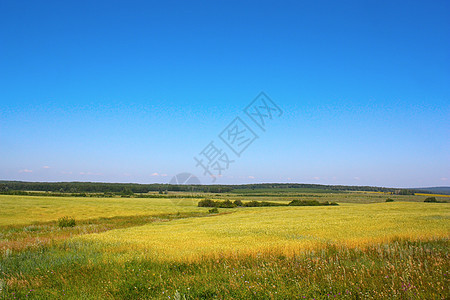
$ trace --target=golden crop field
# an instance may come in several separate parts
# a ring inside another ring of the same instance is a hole
[[[270,298],[343,299],[365,298],[446,299],[449,294],[450,256],[448,250],[450,231],[450,203],[424,203],[425,196],[405,196],[350,192],[322,194],[304,193],[296,195],[291,193],[266,194],[248,196],[241,194],[204,194],[205,198],[217,200],[268,201],[286,204],[293,199],[329,201],[337,201],[339,206],[284,206],[219,208],[219,213],[209,212],[210,207],[197,207],[200,198],[175,198],[173,194],[159,198],[117,197],[107,198],[0,195],[0,298],[33,299],[63,298],[76,299],[228,299]],[[60,227],[58,219],[64,216],[74,217],[74,227]],[[385,201],[387,197],[395,199],[394,203]]]
[[[20,196],[0,195],[0,225],[26,224],[30,224],[34,222],[42,222],[53,221],[64,216],[71,216],[79,220],[93,219],[101,217],[105,217],[160,214],[183,212],[200,211],[196,206],[196,201],[192,199],[131,198],[122,198],[118,197],[114,198],[76,197],[52,197]]]
[[[225,256],[254,255],[269,253],[281,253],[287,255],[292,255],[331,244],[353,247],[358,247],[390,241],[395,238],[428,239],[435,237],[448,237],[450,233],[450,205],[432,206],[425,203],[399,202],[401,203],[382,203],[361,205],[355,204],[345,204],[334,207],[274,207],[237,209],[232,213],[207,217],[176,220],[171,222],[153,223],[142,226],[116,230],[97,234],[85,235],[80,239],[116,245],[121,245],[140,253],[145,250],[151,258],[182,261],[198,260],[204,256]]]

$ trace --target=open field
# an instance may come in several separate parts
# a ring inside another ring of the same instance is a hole
[[[353,299],[357,298],[444,299],[449,297],[450,256],[448,252],[450,228],[450,203],[423,203],[425,196],[402,196],[360,192],[338,193],[294,193],[284,192],[271,195],[263,191],[249,196],[244,193],[208,194],[202,196],[218,200],[267,201],[280,201],[284,203],[296,199],[339,202],[339,206],[299,207],[244,207],[219,210],[219,214],[209,214],[207,208],[197,207],[198,198],[141,198],[48,197],[0,195],[0,298],[11,299],[33,298],[134,299],[160,298],[164,299],[259,298]],[[59,228],[57,219],[69,215],[78,221],[75,227]],[[395,199],[394,203],[385,203],[386,198]]]
[[[63,216],[72,216],[79,220],[96,219],[94,218],[105,217],[159,214],[200,211],[202,210],[196,207],[196,203],[195,199],[183,199],[137,198],[117,198],[55,197],[16,196],[0,195],[0,225],[25,224],[31,224],[37,222],[44,222],[53,221]]]
[[[234,213],[201,218],[190,218],[162,223],[154,223],[143,226],[111,231],[82,237],[82,239],[116,245],[123,245],[140,253],[147,251],[150,258],[185,261],[212,255],[216,257],[225,256],[255,255],[272,252],[290,256],[300,252],[304,249],[315,249],[329,244],[354,247],[387,242],[395,238],[426,239],[437,237],[447,237],[450,232],[450,204],[442,207],[431,206],[426,203],[380,203],[367,205],[345,204],[334,207],[278,207],[237,209]]]

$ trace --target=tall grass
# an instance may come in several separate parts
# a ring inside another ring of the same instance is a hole
[[[428,299],[449,299],[450,260],[447,239],[434,239],[426,241],[397,240],[386,244],[374,245],[364,249],[330,246],[291,257],[267,253],[258,257],[248,256],[229,258],[208,259],[193,263],[175,262],[164,263],[152,260],[135,258],[118,259],[104,254],[101,243],[71,242],[27,251],[1,259],[0,271],[4,284],[1,296],[6,299],[23,298],[37,299],[60,298],[99,299],[172,299],[177,295],[181,299],[232,299]],[[117,255],[126,257],[126,249]]]

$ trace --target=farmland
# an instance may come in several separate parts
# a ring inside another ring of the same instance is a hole
[[[444,299],[449,297],[449,266],[448,239],[450,231],[450,203],[423,203],[424,199],[431,195],[393,195],[380,192],[353,191],[349,192],[309,191],[303,190],[240,190],[222,194],[174,192],[160,198],[120,197],[101,198],[95,197],[67,197],[0,195],[0,296],[6,299],[23,298],[45,299],[49,298],[120,299],[124,298],[145,299],[151,298],[170,299],[250,298],[351,299],[357,298]],[[219,213],[209,213],[209,208],[196,206],[204,198],[215,200],[267,201],[286,203],[294,199],[337,202],[339,206],[296,207],[284,206],[219,208]],[[66,215],[76,220],[75,227],[60,227],[57,220]],[[432,195],[441,200],[449,200],[448,196]],[[385,203],[386,198],[391,198],[395,202]]]

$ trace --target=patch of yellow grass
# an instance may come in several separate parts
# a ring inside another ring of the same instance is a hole
[[[104,251],[113,253],[119,248],[131,250],[161,260],[193,261],[206,256],[216,256],[255,255],[271,253],[290,255],[309,249],[313,249],[329,243],[353,247],[363,247],[369,244],[384,242],[399,237],[414,239],[424,239],[436,237],[448,237],[450,232],[450,204],[438,204],[397,202],[360,205],[354,204],[345,204],[334,207],[288,207],[242,208],[231,214],[221,215],[204,218],[192,218],[125,229],[114,230],[103,233],[86,235],[78,238],[112,245]]]
[[[419,193],[415,193],[415,195],[421,196],[432,197],[445,197],[450,198],[450,195],[434,194]]]
[[[40,222],[53,221],[64,216],[72,216],[77,220],[119,216],[162,214],[184,212],[201,211],[201,209],[196,207],[198,199],[188,199],[142,198],[112,198],[78,197],[47,197],[4,195],[0,195],[0,226],[5,225],[30,224],[34,222]]]

